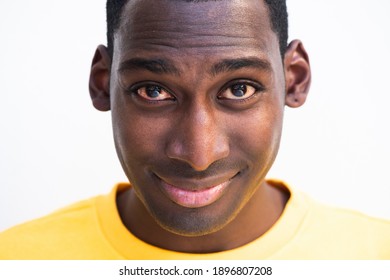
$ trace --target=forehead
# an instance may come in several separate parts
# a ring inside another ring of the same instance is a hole
[[[114,47],[122,53],[135,52],[173,52],[178,51],[190,53],[208,54],[223,50],[231,51],[234,47],[234,51],[258,51],[267,52],[278,50],[277,35],[272,31],[267,8],[263,2],[259,0],[205,1],[188,2],[181,0],[131,0],[126,5],[122,13],[121,24],[114,37]]]

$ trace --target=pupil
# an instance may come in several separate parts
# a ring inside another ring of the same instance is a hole
[[[232,87],[232,91],[233,95],[237,97],[241,97],[244,96],[247,90],[246,85],[238,84],[240,85],[235,85]]]
[[[147,86],[146,92],[149,97],[154,98],[158,97],[159,96],[161,92],[161,88],[157,86],[149,86],[148,88]]]

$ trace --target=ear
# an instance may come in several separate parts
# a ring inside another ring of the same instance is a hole
[[[89,87],[90,96],[94,107],[98,110],[103,111],[110,111],[110,100],[109,83],[110,77],[111,59],[105,46],[99,45],[97,49],[93,58],[90,74]]]
[[[310,87],[311,79],[311,73],[309,59],[307,54],[304,48],[302,43],[298,40],[293,40],[289,45],[286,51],[284,59],[284,66],[286,85],[286,91],[285,104],[290,107],[295,108],[300,106],[304,104]]]

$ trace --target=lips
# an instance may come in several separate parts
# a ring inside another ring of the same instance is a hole
[[[230,180],[224,182],[220,184],[209,187],[206,187],[195,190],[189,190],[179,186],[175,186],[167,183],[163,180],[161,180],[163,189],[168,198],[174,202],[184,207],[191,208],[198,208],[206,206],[211,204],[218,200],[222,195],[224,191],[230,183]]]

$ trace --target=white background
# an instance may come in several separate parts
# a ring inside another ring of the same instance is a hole
[[[22,280],[29,279],[52,280],[55,276],[55,280],[82,279],[90,279],[99,280],[146,279],[150,280],[171,279],[201,280],[206,279],[220,280],[235,279],[263,279],[282,280],[289,279],[312,280],[344,279],[365,280],[374,278],[376,280],[388,280],[390,275],[389,261],[382,260],[378,261],[357,261],[345,260],[341,261],[329,260],[310,260],[310,265],[308,261],[296,260],[257,260],[244,261],[240,260],[198,260],[194,261],[182,260],[133,260],[129,261],[103,260],[38,260],[6,261],[2,260],[0,264],[0,277],[4,276],[8,280]],[[249,272],[253,266],[252,274],[244,275],[225,274],[218,275],[219,268],[229,269],[236,272],[238,267],[247,267]],[[143,275],[120,275],[120,270],[124,271],[125,268],[133,271],[145,271]],[[198,275],[164,275],[167,271],[175,272],[175,267],[179,273],[190,272]],[[163,275],[145,275],[147,268],[150,274],[153,269],[160,271],[161,267]],[[267,270],[270,266],[271,270],[272,274],[267,276]],[[266,273],[261,275],[253,275],[257,272]],[[200,268],[203,273],[199,273]]]
[[[0,230],[47,213],[72,202],[98,194],[109,192],[115,182],[126,180],[116,156],[112,139],[110,113],[102,113],[94,110],[89,99],[88,82],[90,63],[97,45],[105,42],[105,0],[61,1],[38,0],[32,1],[0,1]],[[390,16],[390,2],[383,0],[289,0],[290,26],[290,39],[301,38],[311,58],[313,78],[311,91],[307,103],[299,109],[286,109],[284,134],[279,156],[269,176],[283,179],[321,201],[331,204],[354,208],[372,215],[390,218],[390,184],[388,179],[390,151],[390,137],[389,128],[390,112],[387,108],[390,100]]]

